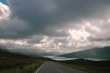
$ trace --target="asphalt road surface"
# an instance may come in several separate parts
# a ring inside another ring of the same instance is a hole
[[[43,64],[37,69],[38,70],[34,73],[87,73],[79,70],[78,70],[70,68],[58,63],[54,62],[47,62]]]

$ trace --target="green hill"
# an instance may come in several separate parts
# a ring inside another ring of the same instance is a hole
[[[61,57],[72,58],[84,59],[88,59],[93,60],[91,59],[95,60],[99,60],[97,59],[102,60],[110,60],[110,47],[104,47],[100,48],[95,48],[87,50],[76,52],[63,55],[61,55]]]

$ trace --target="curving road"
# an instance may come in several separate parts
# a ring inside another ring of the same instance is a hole
[[[47,62],[43,64],[39,67],[41,68],[37,68],[39,69],[34,73],[87,73],[82,71],[81,71],[67,67],[55,62]]]

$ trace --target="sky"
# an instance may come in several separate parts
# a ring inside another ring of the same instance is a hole
[[[93,48],[98,47],[110,46],[110,34],[107,33],[110,33],[110,0],[10,0],[4,1],[6,0],[0,0],[0,46],[3,47],[12,52],[17,52],[26,54],[45,55],[58,55],[75,52],[82,51]],[[6,3],[5,5],[4,2]]]
[[[2,2],[6,4],[7,4],[7,0],[0,0],[0,2]]]

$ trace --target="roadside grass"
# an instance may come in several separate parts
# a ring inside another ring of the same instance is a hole
[[[0,73],[34,73],[36,70],[42,63],[31,63],[33,64],[21,65],[9,68],[0,69]]]
[[[89,61],[84,60],[86,61],[79,60],[81,61],[77,60],[75,61],[71,61],[61,62],[62,64],[71,68],[83,71],[87,73],[110,73],[110,61],[101,61],[97,62]]]

